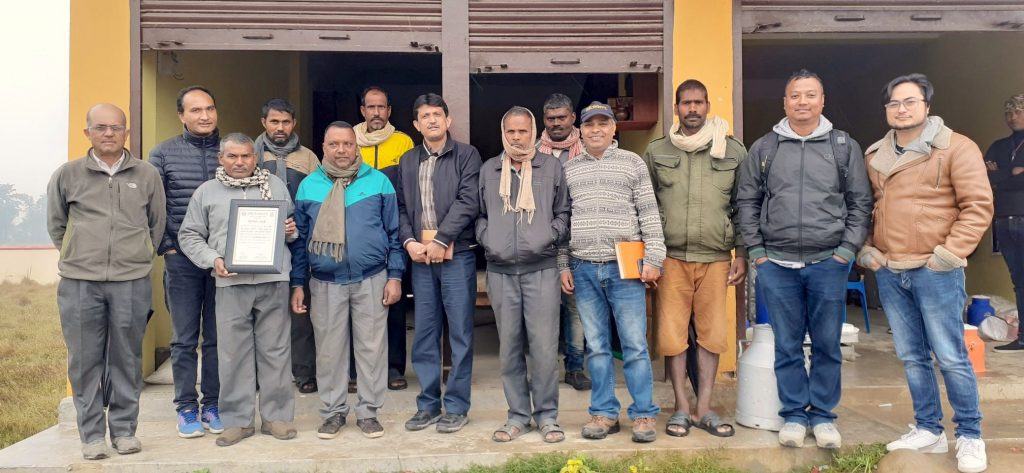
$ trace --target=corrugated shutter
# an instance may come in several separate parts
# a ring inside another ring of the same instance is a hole
[[[743,34],[781,33],[908,33],[963,31],[1024,31],[1024,2],[1019,0],[774,0],[743,0]]]
[[[436,52],[440,43],[441,17],[441,0],[286,0],[268,1],[246,0],[140,0],[140,22],[142,47],[153,49],[272,50],[320,50],[343,51]]]
[[[659,71],[663,66],[666,1],[518,0],[469,0],[469,43],[471,72],[535,73],[540,72],[612,72]]]

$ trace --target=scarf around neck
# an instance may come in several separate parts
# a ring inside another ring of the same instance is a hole
[[[574,126],[568,137],[561,141],[553,141],[548,134],[546,129],[542,133],[538,149],[541,153],[552,154],[553,149],[568,150],[568,159],[572,159],[583,153],[580,130]]]
[[[502,142],[504,150],[501,156],[501,169],[498,192],[503,204],[503,214],[511,211],[517,213],[524,212],[527,216],[527,224],[532,223],[532,219],[536,209],[532,185],[532,167],[531,162],[538,151],[532,146],[528,145],[524,148],[513,146],[507,139],[505,135],[505,120],[509,115],[508,111],[503,117],[501,123],[501,130]],[[521,163],[520,172],[520,181],[519,192],[514,207],[511,203],[512,161]],[[536,136],[536,123],[532,112],[525,111],[529,113],[531,144]],[[520,222],[523,217],[520,213]]]
[[[337,263],[343,259],[346,240],[345,219],[345,191],[348,185],[353,181],[361,166],[361,160],[356,158],[351,167],[344,169],[335,167],[330,159],[323,160],[321,168],[324,172],[333,182],[333,186],[321,204],[308,246],[308,251],[313,254],[332,257]]]
[[[232,177],[227,174],[223,166],[218,166],[215,172],[215,179],[227,187],[238,188],[245,188],[254,186],[258,186],[262,200],[272,200],[272,195],[269,178],[270,174],[268,170],[260,168],[255,169],[253,175],[243,178],[237,179]]]
[[[725,157],[726,147],[726,138],[729,127],[728,121],[716,116],[710,116],[698,132],[688,136],[680,133],[681,123],[677,122],[671,128],[669,136],[672,144],[684,152],[691,153],[703,148],[711,142],[710,154],[712,158],[720,159]]]
[[[356,135],[356,142],[359,147],[367,147],[379,145],[389,139],[396,129],[390,122],[387,122],[384,128],[368,133],[367,122],[362,122],[353,127]]]
[[[280,179],[287,184],[287,174],[286,170],[287,166],[286,157],[290,154],[298,150],[300,146],[297,134],[293,133],[285,144],[280,146],[273,142],[273,140],[267,138],[265,131],[254,140],[254,148],[258,161],[258,167],[262,168],[264,161],[264,153],[267,151],[274,155],[278,162],[275,166],[275,174]]]

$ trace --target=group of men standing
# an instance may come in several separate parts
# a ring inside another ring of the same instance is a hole
[[[149,308],[149,272],[153,250],[166,257],[165,287],[173,324],[172,357],[179,436],[219,433],[217,445],[231,445],[254,434],[258,385],[262,432],[283,440],[295,437],[292,378],[302,392],[319,391],[322,402],[319,438],[336,438],[346,421],[350,362],[355,364],[357,427],[369,438],[384,435],[377,417],[385,389],[405,388],[405,278],[414,295],[415,331],[411,360],[422,390],[406,430],[458,431],[469,421],[477,244],[487,261],[486,284],[497,324],[508,419],[491,438],[508,442],[537,427],[545,443],[565,440],[558,422],[558,337],[560,324],[565,344],[566,383],[593,391],[583,438],[601,439],[620,430],[610,327],[614,324],[623,357],[633,441],[655,441],[657,416],[647,335],[646,288],[655,289],[656,352],[666,357],[676,402],[665,433],[681,438],[694,427],[723,438],[735,433],[710,406],[719,356],[727,350],[726,287],[744,282],[750,258],[775,332],[777,385],[785,424],[778,437],[783,446],[801,447],[809,426],[819,447],[838,448],[842,443],[834,412],[841,395],[839,349],[847,274],[854,259],[877,274],[881,297],[914,400],[916,426],[887,447],[937,453],[948,451],[931,354],[938,360],[953,408],[960,472],[984,471],[986,462],[976,381],[964,348],[960,313],[966,299],[963,268],[992,219],[992,181],[1000,192],[1014,192],[1024,100],[1007,102],[1010,160],[991,149],[987,165],[976,145],[929,114],[934,88],[922,74],[897,77],[885,87],[882,102],[891,132],[862,153],[858,143],[823,117],[824,84],[817,75],[803,69],[787,80],[783,102],[786,117],[747,150],[728,133],[729,123],[710,114],[707,86],[692,79],[679,84],[673,101],[679,121],[640,156],[617,146],[613,109],[597,101],[581,109],[579,129],[569,97],[554,93],[543,105],[543,134],[531,110],[513,106],[501,119],[502,153],[483,163],[475,147],[451,139],[448,106],[438,94],[423,94],[413,103],[414,125],[424,138],[419,147],[388,122],[391,110],[385,90],[372,86],[360,96],[364,123],[331,122],[324,133],[323,161],[297,142],[294,109],[285,100],[269,100],[260,114],[266,132],[254,141],[239,132],[219,137],[214,95],[198,85],[181,90],[176,104],[184,133],[155,147],[147,164],[126,153],[124,113],[112,105],[96,105],[87,116],[88,156],[60,167],[50,182],[50,233],[61,250],[59,300],[84,457],[106,457],[103,403],[115,449],[124,455],[142,448],[134,434],[139,391],[141,338]],[[233,274],[223,263],[231,199],[285,200],[291,216],[285,224],[287,264],[280,274]],[[623,279],[616,260],[616,242],[639,241],[645,244],[639,279]],[[696,334],[697,404],[690,407],[685,390],[690,324]],[[1013,241],[1016,203],[996,220],[1000,236]],[[451,346],[451,373],[442,377],[441,340],[445,325]],[[803,342],[811,334],[811,368],[804,367]],[[200,345],[202,349],[201,400],[195,388]],[[584,339],[591,381],[582,373]]]

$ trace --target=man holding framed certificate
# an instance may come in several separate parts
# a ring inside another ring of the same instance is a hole
[[[242,133],[231,133],[220,141],[219,166],[213,179],[203,184],[194,193],[179,232],[178,243],[184,254],[198,267],[212,270],[216,283],[216,300],[220,389],[219,408],[225,431],[217,438],[217,446],[230,446],[253,434],[258,380],[261,432],[282,440],[294,438],[294,403],[290,372],[290,316],[287,305],[291,257],[286,243],[297,239],[295,223],[288,215],[294,210],[286,184],[263,168],[257,171],[253,141]]]

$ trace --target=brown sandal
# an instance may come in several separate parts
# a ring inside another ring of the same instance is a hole
[[[501,443],[509,442],[519,437],[523,434],[529,431],[529,427],[525,427],[509,422],[508,422],[492,434],[492,440]]]

